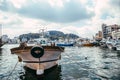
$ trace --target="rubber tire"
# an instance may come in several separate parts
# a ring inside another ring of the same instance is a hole
[[[35,58],[39,58],[43,56],[44,54],[44,49],[41,47],[35,46],[37,47],[33,47],[31,50],[31,55]],[[39,54],[34,52],[37,50],[40,50],[40,53]]]

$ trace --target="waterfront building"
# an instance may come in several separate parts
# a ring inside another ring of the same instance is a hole
[[[119,39],[120,37],[120,29],[116,31],[113,31],[112,34],[112,38],[115,39]]]
[[[114,24],[115,25],[110,25],[102,24],[102,34],[103,38],[107,39],[108,37],[112,37],[112,32],[114,31],[118,31],[120,29],[120,25]]]
[[[96,41],[101,41],[102,39],[102,31],[98,31],[98,33],[96,33],[95,38]]]
[[[107,28],[108,26],[106,24],[102,24],[102,30],[103,38],[107,38],[107,34],[108,34]]]

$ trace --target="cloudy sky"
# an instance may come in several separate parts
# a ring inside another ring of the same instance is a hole
[[[108,25],[116,24],[120,25],[120,0],[0,0],[0,26],[2,25],[2,34],[6,34],[10,37],[12,38],[15,36],[19,36],[20,34],[27,33],[33,33],[38,32],[39,28],[42,27],[42,28],[46,26],[47,30],[57,30],[62,31],[65,33],[73,33],[78,35],[81,37],[87,37],[89,38],[93,36],[97,32],[102,29],[101,28],[102,23],[104,23]]]

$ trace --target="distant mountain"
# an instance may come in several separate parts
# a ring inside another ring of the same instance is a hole
[[[52,31],[48,31],[49,35],[49,38],[52,40],[58,40],[60,36],[61,37],[64,38],[64,33],[60,31],[54,31],[56,30]]]
[[[64,36],[64,33],[60,31],[54,31],[56,30],[52,31],[48,31],[49,35],[52,36],[56,36],[60,37]]]
[[[65,34],[66,37],[74,39],[79,38],[79,36],[72,33],[68,33],[70,34]]]
[[[38,33],[29,33],[27,34],[23,34],[19,36],[19,39],[22,40],[22,38],[26,38],[28,40],[38,38],[40,37],[40,34]]]
[[[52,31],[48,31],[44,33],[44,37],[46,37],[50,39],[51,40],[58,40],[60,38],[65,38],[63,39],[67,38],[71,38],[74,39],[79,38],[79,36],[71,33],[69,34],[64,34],[64,33],[60,31],[50,30]],[[20,40],[22,40],[22,38],[26,38],[28,40],[38,38],[40,37],[41,33],[29,33],[27,34],[23,34],[19,36]]]

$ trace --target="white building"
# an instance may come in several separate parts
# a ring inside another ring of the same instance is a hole
[[[105,38],[113,36],[112,35],[112,31],[114,34],[114,30],[115,32],[118,31],[120,29],[120,25],[114,24],[115,25],[110,25],[102,24],[102,30],[103,38],[107,39]]]
[[[120,29],[117,31],[113,31],[112,34],[113,39],[117,39],[120,38]]]

